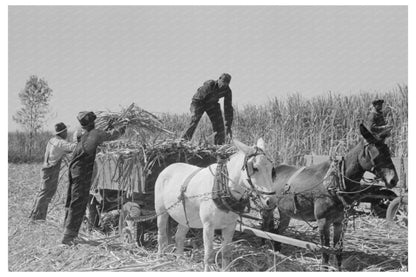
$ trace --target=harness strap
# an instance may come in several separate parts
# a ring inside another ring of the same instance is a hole
[[[286,184],[286,185],[290,187],[290,186],[295,178],[305,169],[305,166],[304,166],[300,168],[288,179],[288,180]]]
[[[299,168],[288,180],[285,185],[284,190],[284,194],[290,193],[289,192],[293,181],[305,168],[305,166],[304,166],[300,168]],[[294,210],[294,214],[297,214],[297,197],[296,193],[293,193],[293,198]]]
[[[217,208],[227,213],[230,211],[240,215],[250,211],[250,202],[249,198],[244,198],[244,194],[239,201],[232,195],[230,189],[228,185],[228,173],[227,168],[225,162],[220,162],[217,164],[216,173],[214,179],[214,183],[212,193],[212,199]]]
[[[283,195],[284,194],[288,194],[290,191],[290,189],[294,179],[306,168],[304,167],[299,168],[293,175],[290,176],[290,177],[287,181],[284,187]]]
[[[203,168],[198,168],[198,169],[191,173],[185,180],[181,187],[180,191],[180,195],[178,196],[178,200],[182,201],[184,212],[185,217],[187,226],[189,227],[189,223],[186,211],[185,202],[185,193],[190,182],[195,175],[200,172]]]
[[[343,156],[337,156],[337,158],[332,160],[331,161],[329,168],[324,178],[324,185],[329,193],[334,193],[341,202],[344,207],[348,206],[347,200],[345,198],[343,194],[346,190],[344,175],[345,169],[345,161]]]

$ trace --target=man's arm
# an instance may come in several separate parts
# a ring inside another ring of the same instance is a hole
[[[63,139],[62,140],[60,139],[57,146],[65,151],[65,152],[70,153],[74,151],[76,147],[76,143],[72,142],[72,143],[67,141]]]
[[[99,145],[106,141],[114,140],[118,138],[122,135],[124,134],[125,128],[126,127],[123,127],[118,130],[105,131],[97,129],[94,129],[90,131],[86,141],[85,141],[83,145],[86,152],[90,153],[94,152]]]
[[[99,132],[98,135],[98,144],[100,144],[103,142],[108,141],[115,140],[122,136],[125,132],[126,127],[122,127],[117,130],[118,129],[113,129],[109,131],[96,130]]]
[[[76,143],[77,141],[78,143],[83,133],[83,130],[81,129],[76,129],[73,134],[72,141]]]
[[[231,136],[231,128],[233,120],[233,116],[232,97],[232,92],[230,88],[229,90],[224,97],[224,109],[225,125],[227,134],[230,134]]]

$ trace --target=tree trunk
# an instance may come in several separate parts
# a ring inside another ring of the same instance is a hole
[[[33,141],[33,134],[32,130],[30,131],[29,132],[29,147],[28,151],[29,161],[33,160],[32,159],[32,155]]]

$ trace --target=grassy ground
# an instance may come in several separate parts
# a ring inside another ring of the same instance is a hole
[[[9,164],[8,207],[8,265],[9,271],[172,271],[201,271],[203,267],[202,263],[203,251],[202,242],[198,233],[195,243],[196,248],[186,253],[184,257],[178,258],[173,254],[168,254],[162,257],[156,255],[155,227],[148,234],[149,239],[145,248],[123,243],[112,233],[108,238],[96,232],[88,233],[83,230],[81,233],[84,243],[71,247],[60,245],[64,212],[64,200],[66,196],[66,178],[61,182],[56,196],[52,201],[46,222],[33,224],[27,221],[39,183],[40,164]],[[345,238],[345,251],[343,267],[344,271],[408,271],[408,233],[406,228],[388,224],[382,219],[375,218],[369,215],[364,215],[350,222]],[[316,253],[286,245],[282,248],[282,253],[278,254],[270,250],[270,245],[262,246],[260,239],[236,233],[232,254],[233,260],[227,271],[320,271],[320,258]],[[316,231],[301,222],[293,222],[286,235],[308,241],[319,241]],[[219,249],[218,238],[214,248]],[[220,270],[219,266],[213,266],[213,270]],[[330,263],[335,264],[333,258]]]

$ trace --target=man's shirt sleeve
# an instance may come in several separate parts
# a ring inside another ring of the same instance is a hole
[[[224,97],[224,109],[225,125],[226,127],[231,128],[233,120],[233,116],[232,97],[232,92],[230,88]]]
[[[58,145],[58,147],[62,149],[64,151],[69,153],[74,151],[76,147],[76,143],[72,143],[62,139],[63,140],[59,140]]]

